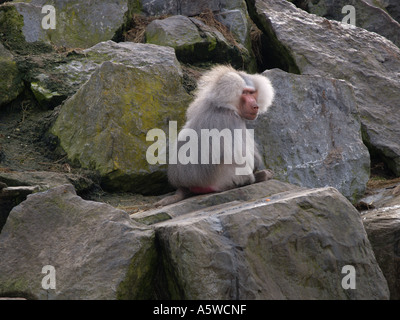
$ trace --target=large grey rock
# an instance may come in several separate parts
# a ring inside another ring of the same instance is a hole
[[[399,99],[400,85],[400,49],[390,41],[383,37],[360,28],[346,29],[338,22],[329,20],[310,14],[296,7],[288,1],[268,0],[249,0],[249,8],[253,8],[252,14],[258,25],[271,39],[275,39],[275,48],[280,54],[282,61],[293,71],[299,71],[303,74],[318,75],[346,80],[354,86],[362,124],[364,142],[382,157],[396,175],[400,175],[400,125]]]
[[[129,42],[124,42],[118,43],[110,40],[97,44],[89,49],[73,51],[69,54],[60,54],[53,52],[43,54],[17,55],[12,65],[16,64],[15,69],[19,68],[22,72],[18,77],[22,79],[30,84],[30,88],[41,105],[48,107],[54,107],[60,104],[64,100],[73,95],[90,77],[96,69],[105,61],[111,61],[121,63],[129,66],[139,66],[143,64],[171,64],[165,59],[161,58],[160,52],[165,52],[165,49],[142,45]],[[13,72],[7,72],[3,79],[8,79],[12,77]],[[15,85],[10,89],[9,94],[19,88]],[[154,55],[150,54],[152,52],[156,53]]]
[[[234,35],[238,42],[247,47],[248,43],[250,40],[250,19],[248,15],[247,10],[246,11],[238,9],[223,11],[215,15],[216,19],[228,28],[230,32]]]
[[[0,43],[0,107],[12,101],[23,91],[24,85],[22,80],[22,76],[18,70],[17,66],[12,54]]]
[[[278,179],[306,187],[317,187],[332,186],[336,188],[350,200],[354,202],[364,194],[369,177],[370,163],[369,153],[362,141],[359,118],[356,101],[352,87],[344,81],[316,76],[294,75],[275,69],[264,73],[271,81],[276,93],[273,104],[265,115],[260,116],[255,123],[255,136],[258,141],[267,167],[273,170]]]
[[[103,62],[110,61],[114,63],[120,63],[129,66],[139,67],[143,65],[153,66],[160,65],[172,66],[179,69],[176,65],[177,63],[170,50],[159,47],[151,46],[147,46],[130,42],[123,42],[117,43],[111,40],[99,43],[72,56],[69,61],[53,66],[52,72],[58,75],[69,89],[68,93],[71,97],[84,83],[88,81],[93,73]],[[39,84],[46,88],[50,85],[48,81],[50,77],[45,75],[43,76],[38,75],[36,78]],[[40,81],[41,76],[44,80]]]
[[[154,232],[130,220],[128,214],[105,204],[82,200],[77,196],[71,185],[64,185],[45,192],[28,196],[28,199],[13,209],[0,235],[0,296],[19,296],[38,299],[82,299],[151,298],[153,272],[155,267]],[[49,265],[55,268],[55,289],[43,289],[42,282],[47,274],[42,272],[42,268]]]
[[[60,138],[60,144],[67,154],[69,159],[85,168],[98,171],[102,178],[103,185],[107,190],[132,191],[147,193],[166,189],[165,182],[156,187],[157,181],[164,177],[160,172],[160,165],[151,165],[146,159],[146,151],[151,144],[146,139],[147,131],[158,128],[168,133],[168,121],[172,119],[182,123],[184,118],[184,112],[191,99],[182,86],[182,71],[172,48],[146,44],[132,44],[125,44],[131,55],[125,57],[135,63],[130,65],[109,61],[105,62],[94,72],[89,80],[79,89],[77,93],[65,102],[51,131],[55,135]],[[98,47],[99,55],[103,51]]]
[[[88,2],[84,2],[75,0],[25,0],[23,1],[15,1],[6,5],[14,6],[23,18],[24,25],[22,31],[26,42],[34,42],[38,41],[50,43],[60,46],[75,48],[87,48],[92,46],[97,43],[112,39],[115,35],[127,22],[128,13],[132,10],[129,8],[130,1],[126,0],[112,1],[97,0]],[[47,14],[42,12],[43,5],[51,5],[55,8],[56,18],[56,28],[47,30],[42,28],[42,20]]]
[[[363,222],[377,260],[388,283],[390,291],[390,298],[394,300],[400,300],[400,222],[399,218],[400,212],[400,199],[397,197],[397,204],[392,206],[384,207],[375,210],[371,210],[363,215]]]
[[[390,40],[400,48],[400,24],[396,21],[384,10],[373,4],[368,3],[366,0],[356,0],[351,2],[344,0],[335,1],[333,0],[318,0],[308,2],[308,11],[317,15],[340,21],[349,13],[342,13],[342,8],[346,5],[351,5],[354,7],[356,15],[356,26],[360,27],[372,32],[375,32],[385,37]]]
[[[248,15],[246,4],[244,0],[236,0],[232,1],[222,0],[202,0],[198,1],[184,0],[179,1],[171,0],[142,0],[142,10],[144,14],[152,16],[163,15],[184,15],[189,17],[199,15],[209,10],[212,11],[216,19],[227,27],[235,37],[238,43],[244,46],[247,50],[251,51],[250,28],[251,21]]]
[[[247,201],[227,203],[223,206],[197,210],[154,225],[162,254],[167,281],[167,288],[171,298],[198,299],[388,299],[389,293],[386,281],[376,261],[361,220],[360,215],[348,201],[334,188],[310,189],[299,189],[276,194]],[[356,289],[343,289],[342,281],[346,274],[342,274],[342,268],[346,265],[354,266],[356,274]],[[270,191],[269,184],[275,184],[274,180],[259,184],[260,192],[263,186]]]
[[[219,31],[212,27],[206,25],[198,19],[186,17],[182,15],[178,15],[159,20],[153,20],[146,28],[146,42],[158,45],[174,47],[178,60],[189,63],[204,62],[212,61],[216,63],[229,63],[238,67],[243,65],[243,59],[249,60],[250,56],[248,51],[242,46],[240,50],[228,41]]]

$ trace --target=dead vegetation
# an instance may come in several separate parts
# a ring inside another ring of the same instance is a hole
[[[132,25],[131,29],[127,31],[123,34],[124,40],[125,41],[133,42],[138,43],[144,43],[145,41],[145,30],[148,24],[149,24],[153,21],[159,19],[161,20],[166,18],[169,16],[156,16],[158,17],[153,16],[149,17],[142,15],[138,14],[134,14],[132,18]]]
[[[250,37],[252,46],[252,50],[255,57],[258,65],[264,65],[264,56],[262,50],[262,43],[263,39],[262,38],[263,33],[253,22],[250,31]]]
[[[227,26],[226,26],[217,20],[213,12],[209,9],[206,10],[199,15],[194,17],[197,19],[201,21],[208,26],[214,28],[222,34],[228,42],[231,45],[239,48],[239,46],[235,38]]]
[[[367,190],[373,190],[385,188],[389,188],[394,187],[400,183],[400,177],[396,177],[387,167],[382,161],[372,159],[371,164],[371,172],[370,179],[367,184]]]
[[[393,187],[400,183],[400,178],[386,179],[387,178],[377,177],[371,177],[367,184],[367,189],[377,189]]]

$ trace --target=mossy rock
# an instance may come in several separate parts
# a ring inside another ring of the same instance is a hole
[[[171,120],[183,125],[185,111],[192,97],[183,89],[181,71],[171,50],[169,50],[171,63],[142,66],[127,66],[119,63],[105,62],[95,71],[87,83],[73,96],[65,102],[51,132],[59,137],[61,146],[68,155],[69,159],[83,167],[100,172],[105,190],[132,191],[147,193],[156,192],[157,181],[165,179],[164,175],[159,173],[160,165],[150,165],[146,159],[146,150],[152,143],[145,140],[148,131],[155,128],[163,129],[168,135],[168,122]],[[142,45],[155,52],[156,47],[151,45]],[[165,183],[159,183],[160,188],[165,188]]]
[[[150,43],[174,48],[178,59],[183,62],[193,64],[210,61],[217,63],[228,63],[240,69],[244,65],[252,65],[251,57],[249,52],[244,46],[231,44],[218,30],[205,24],[198,19],[177,15],[161,20],[155,20],[147,26],[145,35],[147,43]]]
[[[22,77],[18,70],[16,63],[13,58],[12,54],[0,43],[0,106],[8,103],[15,99],[24,89],[24,85],[22,81]]]
[[[7,37],[13,41],[15,46],[21,48],[21,43],[43,43],[72,48],[88,48],[100,42],[113,39],[116,35],[121,34],[122,30],[128,26],[131,14],[140,10],[139,1],[126,0],[110,2],[111,1],[101,1],[85,2],[74,0],[61,1],[59,0],[45,1],[39,0],[25,0],[23,1],[16,1],[3,5],[0,10],[6,12],[5,19],[7,27],[12,32]],[[44,29],[42,26],[42,20],[48,16],[50,12],[42,13],[42,9],[44,5],[52,5],[55,9],[55,29]]]

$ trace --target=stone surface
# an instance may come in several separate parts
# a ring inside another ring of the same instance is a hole
[[[131,10],[129,6],[130,1],[126,0],[111,1],[98,0],[87,2],[72,0],[26,0],[22,1],[16,1],[7,5],[15,6],[19,13],[23,16],[24,24],[22,31],[26,42],[34,42],[38,41],[51,43],[58,46],[62,46],[74,48],[85,48],[90,47],[100,42],[112,39],[115,35],[126,23],[126,17]],[[50,12],[42,13],[42,8],[46,5],[52,5],[55,10],[56,25],[54,29],[47,29],[42,28],[42,21]]]
[[[333,188],[294,190],[248,201],[227,203],[222,207],[202,209],[154,225],[161,250],[167,279],[175,279],[167,282],[171,298],[191,299],[388,299],[389,294],[386,282],[376,261],[361,221],[360,215],[344,197]],[[344,290],[341,284],[343,277],[342,268],[346,265],[352,265],[356,271],[356,290]]]
[[[216,19],[223,24],[228,27],[228,28],[238,41],[238,42],[247,47],[250,40],[250,19],[248,16],[247,11],[242,10],[238,9],[233,9],[235,10],[230,10],[221,12],[215,15]]]
[[[245,1],[241,0],[199,0],[195,1],[189,0],[182,0],[178,1],[172,0],[142,0],[142,10],[145,14],[153,16],[162,15],[178,15],[193,16],[198,15],[205,11],[205,10],[209,9],[215,12],[222,10],[236,9],[241,8],[246,8]]]
[[[344,0],[337,1],[329,0],[321,0],[315,1],[308,2],[308,12],[339,21],[342,21],[344,17],[348,14],[348,12],[342,13],[342,8],[347,5],[352,5],[355,10],[356,26],[372,32],[375,32],[385,37],[390,40],[399,47],[400,45],[400,24],[391,17],[384,9],[380,8],[374,4],[369,4],[368,1],[358,0],[351,2]]]
[[[143,0],[141,10],[146,15],[156,16],[161,15],[182,15],[190,17],[199,15],[210,10],[212,11],[216,19],[228,28],[235,38],[237,42],[249,51],[251,51],[250,28],[251,20],[248,15],[246,4],[244,0],[236,0],[232,1],[222,0],[203,0],[197,1],[183,0],[179,1],[167,0]]]
[[[387,11],[396,21],[400,23],[400,3],[396,0],[366,0],[370,5],[374,5],[379,7]]]
[[[148,295],[152,288],[152,278],[155,266],[154,232],[130,220],[126,213],[105,204],[83,200],[77,196],[71,185],[64,185],[45,192],[28,196],[28,199],[13,209],[0,235],[0,296],[16,296],[43,300],[62,299],[80,300],[89,299],[111,299],[122,298],[141,299],[152,298]],[[42,283],[49,284],[46,277],[50,272],[41,270],[46,266],[52,266],[55,270],[55,289],[43,288]],[[150,287],[150,291],[145,290]]]
[[[28,83],[38,102],[44,107],[53,108],[57,106],[66,99],[73,95],[90,77],[97,67],[106,61],[111,61],[133,66],[139,66],[145,64],[150,64],[154,65],[158,63],[169,65],[176,62],[172,60],[172,62],[162,58],[162,56],[169,56],[171,53],[162,54],[163,48],[148,47],[130,42],[125,42],[117,43],[111,40],[99,43],[94,46],[84,50],[78,50],[67,53],[61,54],[54,52],[41,53],[32,51],[32,54],[25,54],[18,55],[15,59],[16,64],[21,71],[20,78]],[[9,92],[13,92],[22,89],[15,85]],[[154,56],[151,54],[154,50]]]
[[[390,299],[396,300],[400,300],[400,222],[399,218],[400,214],[400,200],[396,199],[398,204],[369,211],[363,215],[363,222],[377,260],[388,283],[390,294]]]
[[[151,225],[156,223],[174,218],[197,211],[214,211],[216,206],[222,208],[233,203],[237,203],[254,200],[262,197],[266,197],[277,194],[283,195],[287,192],[297,191],[303,188],[276,180],[272,180],[267,183],[259,183],[240,188],[236,188],[225,192],[211,194],[189,198],[172,205],[145,211],[140,213],[132,214],[131,218],[136,221],[144,224]]]
[[[370,165],[369,153],[362,141],[357,105],[352,86],[344,81],[316,76],[294,75],[275,69],[262,73],[270,79],[275,90],[275,96],[273,104],[265,115],[261,115],[254,124],[255,130],[255,138],[259,144],[266,166],[274,172],[277,179],[306,187],[318,187],[331,186],[336,188],[351,201],[355,202],[364,194],[369,177]]]
[[[178,60],[189,63],[203,62],[228,63],[238,67],[242,65],[244,59],[249,59],[249,53],[242,45],[241,50],[232,44],[230,44],[220,32],[214,28],[208,26],[199,20],[194,18],[189,18],[182,15],[168,17],[162,20],[153,20],[146,28],[146,42],[164,46],[169,46],[174,47]]]
[[[267,0],[249,0],[249,8],[256,7],[250,14],[261,29],[274,41],[276,52],[280,52],[279,56],[289,69],[294,71],[299,70],[302,74],[317,75],[346,80],[354,86],[358,106],[363,130],[363,139],[369,148],[382,157],[390,168],[396,175],[400,175],[400,125],[399,101],[400,83],[400,49],[384,37],[360,28],[352,29],[346,29],[338,22],[329,20],[309,14],[303,10],[297,8],[291,3],[287,1]]]
[[[13,207],[17,206],[20,203],[26,199],[27,195],[40,191],[40,186],[24,186],[22,187],[3,187],[0,191],[0,233],[7,220],[9,214]]]
[[[0,43],[0,107],[10,102],[16,98],[22,91],[24,87],[22,80],[22,76],[19,72],[15,61],[12,54]]]
[[[184,112],[191,98],[183,88],[181,70],[172,48],[151,45],[127,43],[131,54],[127,59],[135,61],[133,66],[110,61],[103,63],[75,95],[65,102],[51,131],[55,135],[59,137],[61,146],[67,154],[69,159],[85,168],[97,171],[101,175],[103,187],[109,190],[132,191],[154,194],[167,187],[163,176],[159,165],[151,165],[146,158],[146,150],[153,143],[146,141],[147,132],[152,129],[161,129],[168,134],[169,120],[183,122]],[[102,54],[99,47],[98,53]]]
[[[0,296],[45,299],[264,299],[386,299],[390,296],[387,284],[377,263],[361,221],[360,214],[335,188],[306,189],[273,180],[216,194],[194,197],[165,208],[171,214],[170,219],[146,224],[131,220],[127,214],[106,204],[80,199],[70,184],[32,195],[13,209],[0,235]],[[342,284],[345,274],[341,268],[349,265],[356,271],[356,289],[345,289]],[[48,283],[50,274],[42,269],[46,266],[55,267],[55,289],[42,287]]]

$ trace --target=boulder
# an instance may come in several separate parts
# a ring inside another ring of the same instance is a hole
[[[148,299],[153,297],[149,293],[152,289],[155,264],[154,232],[149,229],[130,220],[128,214],[106,204],[83,200],[77,196],[71,185],[63,185],[44,192],[28,196],[28,199],[13,209],[0,235],[0,296],[16,296],[34,299],[68,299],[73,300],[96,299]],[[53,271],[54,287],[49,287],[51,279],[50,267]]]
[[[344,28],[341,23],[325,19],[308,13],[296,7],[288,1],[268,0],[248,0],[251,15],[261,30],[265,32],[274,44],[276,55],[289,71],[346,80],[354,86],[362,125],[364,143],[374,152],[383,158],[389,167],[396,175],[400,175],[400,147],[398,143],[400,139],[400,113],[398,112],[400,85],[400,49],[387,39],[379,35],[360,28]]]
[[[368,150],[362,141],[357,105],[353,89],[346,81],[316,76],[290,74],[277,69],[263,72],[270,79],[275,90],[275,96],[273,104],[265,115],[261,115],[255,122],[255,137],[258,141],[266,166],[275,173],[275,177],[280,180],[307,187],[320,187],[331,186],[336,188],[351,201],[355,202],[364,194],[369,177],[370,165],[370,158]]]
[[[0,43],[0,107],[14,100],[24,89],[24,85],[22,80],[22,76],[19,72],[15,61],[12,54]]]
[[[143,0],[141,9],[144,14],[149,16],[168,15],[182,15],[190,17],[199,15],[211,10],[217,20],[227,27],[234,36],[238,43],[245,47],[249,51],[251,51],[250,29],[251,25],[251,20],[248,14],[246,4],[244,0],[236,0],[232,1],[222,0],[224,1],[206,0],[197,1],[183,0],[178,2],[173,0]]]
[[[166,290],[173,299],[316,299],[388,299],[389,293],[386,281],[376,261],[358,212],[335,188],[322,188],[320,189],[297,189],[280,192],[264,197],[256,196],[251,200],[226,203],[222,206],[204,208],[153,224],[161,253],[166,280]],[[343,283],[345,275],[344,266],[355,267],[355,289],[346,289]],[[267,195],[278,185],[273,180],[258,184],[260,194],[265,187]],[[201,197],[196,197],[191,200],[198,202]],[[165,210],[174,211],[173,207],[166,207]],[[174,203],[178,211],[181,206]],[[240,188],[244,191],[250,186]]]
[[[132,9],[130,6],[131,1],[125,0],[109,2],[111,1],[98,0],[89,2],[85,2],[74,0],[54,0],[50,1],[44,0],[26,0],[22,1],[14,1],[3,6],[15,7],[22,19],[22,30],[23,40],[29,43],[38,42],[50,43],[59,46],[74,48],[88,48],[100,42],[112,39],[123,27],[128,21],[128,16]],[[55,29],[44,29],[42,26],[42,20],[49,14],[49,10],[42,14],[42,8],[46,5],[52,5],[55,9]],[[16,27],[21,28],[21,23],[16,20],[11,20],[7,23],[14,23]]]
[[[216,19],[228,28],[229,30],[238,42],[243,45],[247,48],[251,48],[250,31],[250,19],[246,10],[236,9],[231,10],[224,10],[219,13],[215,14]]]
[[[221,10],[239,9],[245,9],[246,5],[244,0],[200,0],[196,1],[188,0],[182,0],[178,1],[174,0],[141,0],[141,6],[142,12],[149,16],[168,15],[178,15],[193,16],[198,15],[207,10],[210,10],[214,12],[217,12]]]
[[[108,190],[129,191],[148,193],[166,191],[165,175],[161,173],[159,165],[151,165],[146,159],[146,150],[152,144],[146,141],[147,131],[157,128],[168,133],[168,123],[170,119],[183,123],[185,110],[191,99],[182,86],[182,73],[172,48],[146,44],[125,43],[126,50],[131,54],[125,58],[134,64],[129,65],[109,61],[102,64],[76,94],[66,101],[59,111],[59,115],[50,132],[59,138],[61,147],[65,150],[70,160],[85,168],[98,171],[101,176],[103,187]]]
[[[396,21],[400,23],[400,3],[396,0],[364,0],[367,2],[372,5],[378,6],[379,7],[387,11]]]
[[[366,0],[359,0],[351,2],[344,0],[335,1],[331,0],[320,0],[318,1],[312,1],[308,2],[308,11],[311,13],[334,20],[341,21],[349,13],[342,13],[342,8],[346,5],[351,5],[354,7],[356,15],[356,26],[360,27],[372,32],[375,32],[385,37],[390,40],[400,48],[400,24],[391,17],[384,9],[380,8],[375,4],[371,4]]]
[[[400,211],[400,199],[397,197],[397,204],[368,211],[362,216],[364,225],[377,260],[387,281],[390,292],[390,298],[394,300],[400,300],[400,223],[399,219]]]
[[[147,26],[145,35],[147,43],[165,46],[170,46],[174,48],[178,59],[186,63],[207,62],[212,61],[216,63],[229,63],[238,67],[243,65],[243,60],[246,55],[249,60],[249,52],[243,46],[240,51],[239,48],[229,43],[221,33],[213,27],[209,27],[199,20],[194,18],[189,18],[182,15],[168,17],[162,20],[154,20]]]

